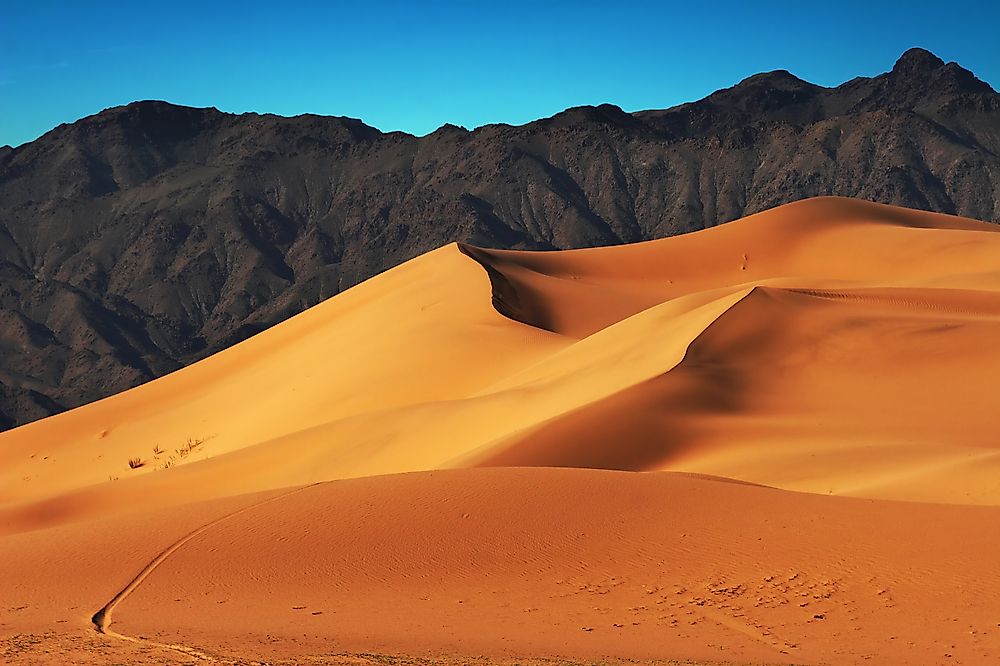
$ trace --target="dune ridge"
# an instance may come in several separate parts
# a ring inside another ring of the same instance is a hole
[[[395,654],[658,658],[846,664],[876,654],[886,663],[907,663],[927,649],[977,659],[1000,654],[993,595],[974,584],[995,574],[991,525],[1000,517],[1000,449],[994,378],[999,376],[1000,234],[987,223],[840,198],[819,198],[788,205],[701,232],[633,245],[546,253],[492,250],[453,243],[396,267],[222,353],[125,393],[0,434],[0,561],[8,571],[37,570],[0,588],[30,611],[7,611],[0,632],[28,631],[73,607],[72,626],[82,632],[113,610],[122,637],[153,636],[149,645],[187,647],[188,655],[319,654],[332,643],[357,653],[375,649]],[[56,577],[68,543],[83,559],[65,578]],[[68,592],[97,560],[106,580]],[[967,633],[932,619],[947,606]],[[390,605],[397,630],[373,631]],[[966,591],[959,597],[920,580],[945,581]],[[727,548],[756,563],[729,563]],[[906,613],[928,619],[919,632]],[[225,591],[214,607],[201,599]],[[941,533],[955,543],[927,543]],[[568,580],[583,586],[563,595]]]

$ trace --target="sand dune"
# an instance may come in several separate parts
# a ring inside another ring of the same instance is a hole
[[[559,655],[581,659],[607,655],[643,660],[672,654],[694,659],[778,663],[855,663],[876,654],[882,663],[938,663],[947,654],[971,664],[1000,655],[996,616],[1000,594],[984,575],[997,573],[994,555],[1000,545],[995,508],[883,502],[802,494],[675,473],[639,475],[593,470],[523,468],[438,471],[312,485],[297,491],[213,502],[17,535],[9,549],[32,562],[10,562],[32,572],[8,596],[27,608],[6,617],[10,630],[22,631],[77,617],[114,597],[145,564],[138,552],[158,553],[195,526],[229,515],[176,550],[114,608],[112,630],[164,644],[193,645],[208,653],[289,657],[344,652],[491,655]],[[53,611],[47,577],[86,579],[84,586],[59,590],[62,607]],[[69,544],[84,555],[69,558],[56,547]],[[935,538],[927,539],[927,525],[934,525]]]
[[[921,663],[921,655],[977,663],[1000,656],[1000,604],[991,590],[1000,506],[1000,451],[995,380],[1000,374],[1000,234],[982,222],[844,199],[802,201],[695,234],[628,246],[549,253],[513,252],[449,245],[399,266],[223,353],[131,391],[0,435],[0,564],[5,572],[0,635],[55,633],[53,640],[92,630],[90,616],[111,602],[107,641],[158,650],[186,659],[376,652],[429,655],[713,660],[789,663]]]

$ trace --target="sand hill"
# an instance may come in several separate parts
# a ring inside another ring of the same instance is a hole
[[[547,253],[489,250],[453,243],[394,268],[226,351],[138,388],[0,435],[0,657],[13,662],[285,659],[359,663],[395,653],[448,660],[538,658],[690,659],[725,663],[988,663],[1000,659],[1000,593],[994,587],[1000,543],[1000,419],[994,379],[1000,376],[1000,229],[978,221],[837,198],[797,202],[693,234],[626,246]]]

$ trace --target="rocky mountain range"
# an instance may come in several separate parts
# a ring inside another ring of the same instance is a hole
[[[579,107],[522,126],[488,125],[471,131],[449,124],[424,137],[378,130],[358,120],[338,117],[232,114],[153,101],[137,102],[57,127],[29,145],[0,148],[0,428],[12,427],[127,389],[215,353],[411,257],[453,240],[491,247],[553,249],[628,243],[696,230],[817,194],[847,196],[1000,222],[1000,94],[956,63],[946,63],[925,50],[911,49],[886,73],[826,89],[783,71],[761,73],[698,101],[667,109],[628,113],[615,106]]]

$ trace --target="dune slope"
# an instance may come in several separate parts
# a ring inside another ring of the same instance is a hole
[[[1000,546],[996,508],[902,503],[803,494],[677,473],[637,474],[596,470],[494,468],[391,475],[313,485],[295,491],[189,505],[184,512],[163,509],[114,520],[72,525],[8,537],[4,563],[32,573],[4,596],[24,608],[5,617],[8,630],[24,631],[62,621],[78,622],[125,587],[144,563],[136,555],[145,548],[153,555],[168,547],[166,533],[186,533],[196,522],[217,522],[179,547],[114,608],[112,630],[161,644],[190,647],[210,656],[303,658],[330,653],[404,653],[422,655],[560,656],[583,660],[606,656],[643,660],[665,657],[744,663],[855,663],[874,656],[882,663],[940,663],[949,654],[960,663],[986,663],[1000,657],[999,592],[987,582],[997,573],[994,554]],[[86,586],[60,590],[61,609],[52,609],[52,578],[86,578]],[[68,543],[84,556],[68,558],[54,546]],[[10,552],[32,561],[11,561]]]
[[[19,574],[0,583],[0,597],[13,600],[0,619],[0,634],[33,633],[60,621],[67,631],[92,631],[91,616],[108,603],[107,641],[146,636],[146,648],[171,650],[186,659],[382,651],[396,654],[658,658],[851,664],[866,656],[903,664],[925,653],[976,659],[998,655],[997,601],[979,581],[990,580],[1000,499],[996,340],[1000,330],[1000,234],[982,222],[844,199],[822,198],[792,204],[698,233],[635,245],[551,253],[499,251],[452,244],[401,265],[229,350],[131,391],[0,435],[0,565]]]

